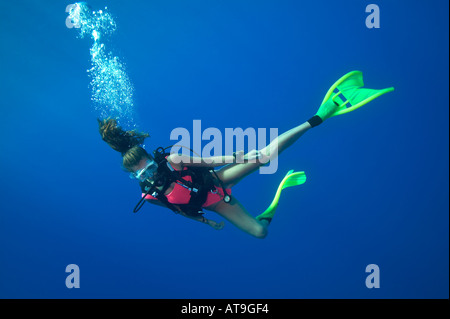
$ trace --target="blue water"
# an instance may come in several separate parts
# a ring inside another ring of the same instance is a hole
[[[168,138],[173,128],[182,127],[192,130],[193,119],[201,119],[203,128],[215,127],[224,132],[226,128],[278,128],[280,133],[308,120],[315,112],[331,84],[350,70],[363,70],[367,87],[379,89],[394,86],[396,90],[347,115],[336,117],[310,131],[279,157],[277,173],[270,175],[252,174],[233,189],[233,194],[256,216],[269,205],[278,183],[289,169],[304,170],[308,178],[304,185],[284,191],[267,239],[255,239],[227,223],[221,232],[177,215],[166,209],[147,204],[137,215],[131,212],[140,195],[138,184],[120,169],[121,156],[100,139],[87,69],[92,68],[89,51],[93,40],[77,38],[77,30],[65,27],[67,1],[0,1],[0,151],[1,186],[0,201],[0,298],[449,298],[449,82],[448,1],[376,1],[380,9],[380,29],[365,27],[367,1],[197,1],[119,1],[93,0],[89,2],[95,11],[107,6],[118,27],[104,45],[122,61],[133,87],[134,125],[152,135],[145,145],[148,150],[175,143]],[[65,268],[72,263],[80,268],[80,288],[67,289]],[[372,263],[380,268],[380,288],[367,289],[365,268]],[[213,212],[206,217],[221,221]]]

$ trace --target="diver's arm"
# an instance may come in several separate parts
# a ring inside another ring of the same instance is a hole
[[[163,207],[168,207],[165,204],[160,201],[156,199],[146,199],[147,202],[155,205]]]
[[[212,167],[212,168],[225,165],[225,164],[244,163],[258,160],[266,163],[270,158],[263,153],[266,153],[257,150],[253,150],[246,154],[243,150],[235,152],[231,155],[218,156],[206,157],[196,157],[188,156],[180,154],[171,154],[167,159],[168,161],[175,169],[180,170],[185,166],[198,167]]]
[[[178,214],[190,219],[195,220],[199,222],[201,222],[210,226],[217,230],[221,230],[224,226],[224,222],[218,223],[212,220],[210,220],[200,215],[196,216],[192,216],[185,213],[180,210],[179,210]],[[156,200],[147,200],[147,202],[163,207],[167,207],[165,204],[160,201],[155,199]]]
[[[180,154],[172,154],[166,159],[175,166],[178,166],[179,169],[185,166],[198,167],[216,167],[235,162],[235,156],[232,155],[226,156],[198,157],[194,157]]]
[[[180,212],[179,214],[190,219],[203,223],[212,227],[217,230],[221,230],[224,226],[224,222],[218,223],[212,220],[210,220],[201,215],[195,216],[188,215],[185,213],[181,211]]]

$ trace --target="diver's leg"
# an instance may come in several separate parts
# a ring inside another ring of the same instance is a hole
[[[257,238],[264,239],[267,235],[269,222],[264,219],[259,221],[249,214],[242,204],[233,196],[230,203],[226,203],[223,201],[218,202],[218,203],[205,209],[210,210],[215,212],[229,221],[234,225],[245,232]]]
[[[263,154],[265,161],[263,162],[256,160],[244,163],[225,166],[216,172],[226,187],[231,187],[235,185],[245,177],[254,172],[260,167],[275,158],[296,141],[308,130],[312,127],[308,122],[302,124],[285,132],[276,138],[267,146],[259,151],[259,152]]]

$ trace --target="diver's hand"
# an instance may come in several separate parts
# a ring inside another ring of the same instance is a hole
[[[245,154],[243,150],[240,151],[238,151],[234,153],[235,159],[235,163],[244,163],[245,159],[244,160]]]
[[[257,161],[261,163],[267,163],[269,160],[269,156],[265,154],[264,153],[264,152],[257,150],[252,150],[244,156],[244,160],[248,162],[256,163]]]
[[[255,149],[246,154],[245,155],[244,151],[238,151],[234,153],[236,159],[235,163],[249,163],[247,162],[255,163],[257,162],[265,164],[265,163],[269,162],[270,158],[271,157],[267,154],[267,148],[265,151],[261,151]]]
[[[258,159],[260,155],[260,152],[257,150],[252,150],[244,156],[244,160],[254,162],[256,162],[256,159]]]
[[[216,222],[212,220],[208,220],[208,225],[210,226],[216,230],[220,230],[224,228],[225,224],[223,221],[219,223]]]

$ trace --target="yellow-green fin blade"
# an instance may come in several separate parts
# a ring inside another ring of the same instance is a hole
[[[364,85],[362,71],[352,71],[343,76],[336,82],[333,85],[328,91],[317,114],[324,120],[331,117],[348,113],[359,108],[380,96],[386,93],[393,91],[393,87],[378,90],[374,89],[363,88]],[[341,98],[344,97],[346,101],[345,101]],[[338,93],[334,91],[338,89]]]
[[[302,184],[306,182],[306,176],[304,172],[296,172],[298,173],[293,173],[289,175],[287,179],[285,180],[284,181],[282,188],[283,189],[294,186],[297,186]]]
[[[259,220],[264,219],[272,219],[276,211],[282,190],[286,188],[303,184],[306,180],[306,176],[304,172],[294,172],[292,169],[284,178],[279,185],[276,193],[272,202],[268,208],[260,215],[255,218]]]

